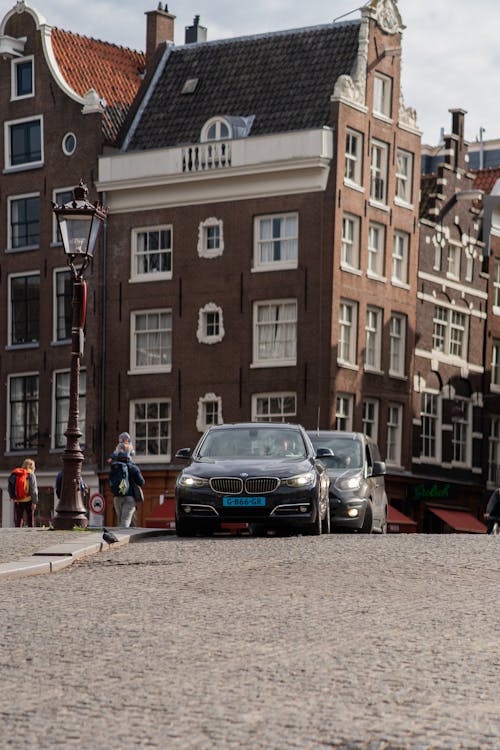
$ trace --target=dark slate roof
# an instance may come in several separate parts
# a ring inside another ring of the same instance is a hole
[[[126,150],[134,150],[170,147],[199,142],[201,129],[209,118],[216,116],[248,117],[255,114],[250,136],[316,128],[330,124],[330,100],[336,80],[341,74],[353,75],[357,58],[360,21],[347,22],[171,48],[168,59]],[[185,81],[198,78],[197,86],[193,94],[181,94]]]

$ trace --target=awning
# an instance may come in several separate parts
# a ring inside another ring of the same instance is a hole
[[[458,532],[469,533],[486,533],[486,526],[468,512],[429,507],[429,510],[453,529]]]
[[[412,519],[390,505],[388,507],[388,516],[387,520],[389,532],[396,532],[400,531],[402,526],[407,531],[416,531],[417,523]]]

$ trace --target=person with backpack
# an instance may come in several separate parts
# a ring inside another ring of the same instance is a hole
[[[113,451],[109,474],[109,483],[114,499],[114,506],[117,518],[117,525],[121,527],[130,527],[136,508],[136,501],[133,489],[133,483],[141,487],[146,483],[139,468],[131,459],[128,451]]]
[[[14,519],[16,528],[24,525],[30,527],[34,527],[34,514],[38,500],[38,491],[35,473],[35,462],[31,459],[25,459],[21,467],[16,468],[11,472],[8,482],[8,490],[10,498],[14,501]]]

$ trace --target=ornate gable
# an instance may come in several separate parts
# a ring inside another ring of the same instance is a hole
[[[364,10],[370,17],[374,19],[377,24],[385,33],[392,34],[401,33],[405,28],[397,6],[397,0],[371,0]]]

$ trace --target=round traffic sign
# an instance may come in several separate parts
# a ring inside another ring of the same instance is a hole
[[[89,505],[92,512],[96,514],[103,514],[105,507],[105,500],[103,496],[99,493],[94,493],[89,500]]]

